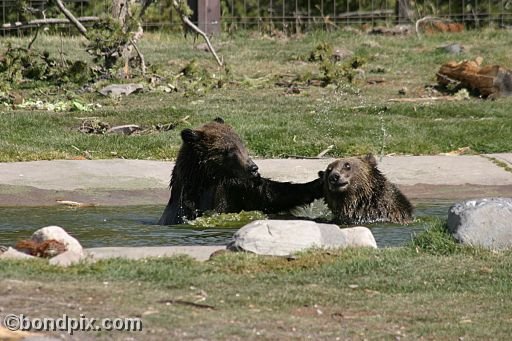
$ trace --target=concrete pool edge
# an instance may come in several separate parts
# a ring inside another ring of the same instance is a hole
[[[226,245],[192,245],[190,246],[153,246],[131,247],[102,247],[88,248],[84,249],[87,261],[95,262],[96,261],[105,259],[120,258],[132,260],[139,260],[149,258],[157,258],[172,257],[182,255],[189,256],[199,261],[207,261],[214,252],[222,250],[226,250]]]
[[[65,160],[0,163],[0,207],[27,206],[47,206],[58,205],[58,200],[74,201],[80,203],[104,206],[157,205],[165,206],[171,193],[167,187],[174,162],[137,160]],[[499,160],[512,168],[512,153],[459,156],[386,156],[379,163],[379,167],[389,180],[397,184],[409,198],[415,201],[434,199],[444,199],[455,200],[478,197],[497,196],[512,196],[512,173],[492,160]],[[321,159],[256,159],[263,176],[280,181],[305,182],[316,178],[318,170],[324,169],[334,159],[325,158]]]

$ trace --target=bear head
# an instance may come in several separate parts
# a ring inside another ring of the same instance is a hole
[[[324,185],[330,193],[360,192],[366,192],[370,190],[373,182],[372,176],[375,172],[377,164],[376,160],[373,155],[367,155],[363,157],[352,157],[339,159],[329,164],[326,170],[318,173],[320,177],[324,179]]]
[[[220,177],[229,178],[245,178],[243,179],[260,178],[258,167],[249,156],[247,149],[236,132],[220,118],[216,118],[213,122],[208,123],[197,129],[186,129],[182,130],[181,135],[184,145],[196,156],[200,167],[205,167],[209,174]]]

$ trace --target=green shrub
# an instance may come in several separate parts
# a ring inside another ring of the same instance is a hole
[[[435,219],[428,224],[429,226],[427,230],[414,237],[409,246],[419,252],[424,252],[436,255],[449,255],[461,250],[461,246],[452,236],[447,229],[446,221],[439,219]]]

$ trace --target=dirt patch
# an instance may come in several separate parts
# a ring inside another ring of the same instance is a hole
[[[71,318],[80,318],[82,314],[88,318],[114,318],[121,317],[118,308],[123,310],[123,316],[141,316],[141,311],[136,311],[136,308],[130,308],[121,302],[120,298],[111,295],[111,290],[120,291],[128,291],[129,289],[121,287],[117,284],[106,282],[89,283],[81,288],[76,288],[76,282],[61,281],[58,285],[36,281],[2,280],[0,284],[0,311],[6,314],[22,315],[32,319],[41,317],[62,318],[64,314]],[[38,333],[39,336],[55,337],[66,340],[93,340],[100,336],[100,332],[82,332],[78,331],[70,335],[65,332]],[[129,333],[115,332],[113,336],[121,338],[131,336]],[[137,335],[145,339],[144,330]]]

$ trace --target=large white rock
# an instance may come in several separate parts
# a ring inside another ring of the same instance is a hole
[[[83,249],[81,245],[78,240],[71,236],[62,228],[58,226],[49,226],[42,228],[33,233],[31,239],[38,242],[41,242],[54,239],[62,243],[67,247],[67,251],[72,251],[77,254],[82,255],[84,254]]]
[[[368,247],[377,248],[376,242],[370,230],[365,227],[357,227],[341,229],[336,225],[330,224],[322,224],[304,220],[257,220],[246,225],[237,231],[234,235],[234,240],[228,245],[228,249],[233,250],[240,250],[247,251],[262,255],[285,256],[301,251],[313,248],[334,248],[359,247]]]
[[[67,267],[71,265],[79,263],[83,258],[84,260],[84,255],[82,252],[81,254],[71,250],[68,250],[58,255],[53,257],[49,260],[49,264],[63,267]]]
[[[469,200],[455,204],[449,209],[448,218],[448,229],[459,242],[465,244],[483,247],[491,249],[507,249],[512,247],[512,198],[483,198],[479,199]]]

